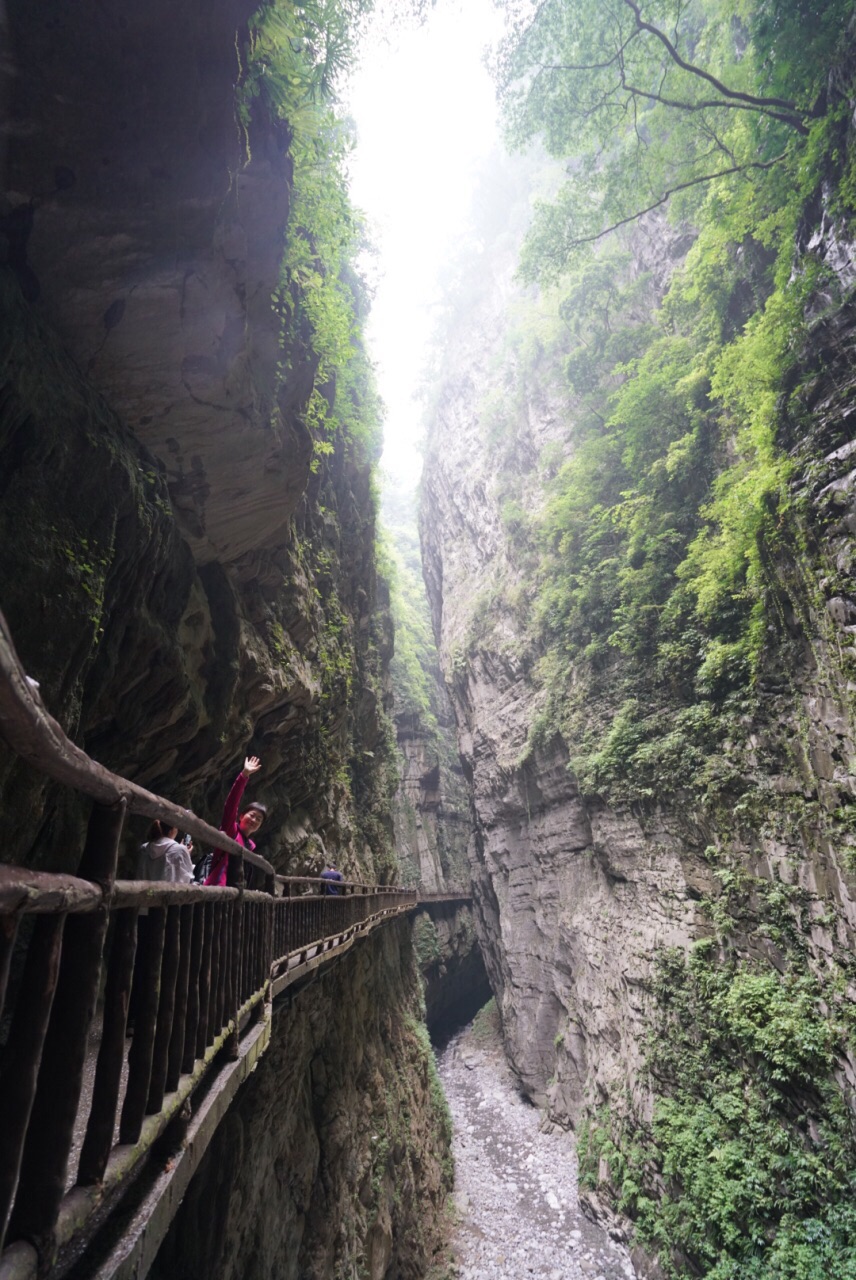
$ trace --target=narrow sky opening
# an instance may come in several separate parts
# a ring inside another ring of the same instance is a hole
[[[377,254],[369,274],[378,282],[367,333],[370,354],[377,367],[379,390],[388,410],[382,467],[395,486],[416,485],[421,467],[418,445],[421,411],[415,397],[424,373],[438,296],[438,276],[466,227],[479,165],[497,141],[495,90],[484,63],[484,50],[501,31],[501,20],[490,0],[439,0],[422,25],[398,30],[385,39],[370,30],[361,64],[349,87],[348,104],[357,126],[358,142],[351,164],[351,191],[355,205],[366,213]]]

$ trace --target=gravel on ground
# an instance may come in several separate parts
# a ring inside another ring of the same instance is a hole
[[[454,1123],[455,1191],[456,1222],[452,1230],[451,1251],[460,1280],[525,1280],[531,1274],[543,1280],[631,1280],[635,1274],[626,1249],[611,1240],[604,1229],[585,1219],[579,1204],[576,1156],[573,1135],[555,1126],[542,1127],[543,1115],[520,1094],[504,1055],[498,1033],[480,1017],[473,1032],[473,1023],[452,1038],[438,1056],[438,1066]]]

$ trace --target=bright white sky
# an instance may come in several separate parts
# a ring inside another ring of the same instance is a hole
[[[479,164],[495,143],[497,135],[494,88],[482,61],[485,47],[501,33],[501,19],[489,0],[438,0],[422,26],[395,33],[390,44],[370,40],[347,93],[347,106],[357,123],[358,145],[350,165],[352,201],[367,214],[372,237],[379,251],[377,290],[368,328],[369,351],[377,367],[379,391],[388,409],[382,466],[396,484],[415,485],[422,466],[417,449],[421,411],[414,398],[424,371],[438,293],[437,275],[466,226]]]

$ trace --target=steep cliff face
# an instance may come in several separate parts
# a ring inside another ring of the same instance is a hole
[[[276,1013],[275,1038],[266,1059],[219,1130],[163,1246],[151,1275],[286,1280],[348,1280],[356,1274],[374,1280],[423,1276],[441,1239],[436,1228],[451,1181],[449,1120],[424,1030],[412,1017],[417,980],[407,922],[386,929],[359,947]]]
[[[472,828],[471,804],[460,766],[451,759],[451,725],[441,722],[428,727],[416,712],[403,712],[395,716],[400,773],[393,809],[393,828],[403,883],[416,885],[423,894],[471,893],[466,851]],[[427,1024],[433,1037],[441,1039],[450,1030],[467,1021],[492,995],[470,906],[450,902],[418,913],[413,920],[414,945],[424,983]]]
[[[0,236],[4,255],[2,353],[3,605],[24,662],[51,710],[86,749],[106,764],[213,817],[244,750],[260,754],[272,819],[265,845],[282,869],[318,869],[329,842],[345,869],[371,878],[390,873],[388,807],[392,745],[383,712],[382,664],[391,646],[387,616],[376,592],[371,466],[375,445],[344,430],[328,443],[317,417],[319,356],[308,324],[286,324],[301,298],[283,299],[280,268],[294,193],[289,124],[268,114],[263,96],[241,111],[236,94],[248,70],[250,4],[222,3],[204,15],[167,7],[134,12],[118,1],[69,14],[57,3],[35,17],[29,5],[8,6],[12,74]],[[69,867],[77,821],[63,818],[40,784],[5,759],[5,802],[13,819],[47,803],[39,847],[30,823],[15,821],[9,856]],[[332,404],[336,374],[328,367],[324,393]]]
[[[226,1],[200,6],[104,4],[3,5],[9,36],[0,69],[4,111],[0,229],[0,599],[20,654],[48,709],[87,752],[106,765],[216,822],[230,781],[247,752],[263,759],[255,796],[269,805],[259,849],[283,872],[319,872],[329,853],[348,876],[371,881],[395,878],[391,806],[396,776],[387,671],[393,645],[388,592],[377,576],[373,477],[379,430],[376,399],[357,331],[365,300],[345,254],[351,222],[311,43],[302,27],[285,44],[289,76],[282,77],[266,21],[309,22],[306,10]],[[277,1019],[276,1042],[223,1126],[156,1267],[171,1275],[416,1277],[429,1267],[449,1178],[449,1134],[431,1064],[407,923],[385,930],[303,991]],[[86,806],[40,779],[0,747],[5,859],[56,869],[76,869]],[[302,137],[264,86],[279,74],[283,99],[299,98]],[[322,209],[334,248],[307,227],[307,205]],[[127,870],[145,828],[131,824],[124,854]]]
[[[443,726],[439,735],[422,724],[417,714],[404,712],[395,716],[396,736],[400,761],[400,775],[394,810],[396,848],[406,882],[417,885],[425,893],[467,892],[468,880],[466,849],[471,822],[467,789],[458,764],[450,759],[448,748],[449,726]]]
[[[642,674],[601,642],[567,665],[563,695],[554,677],[562,653],[544,642],[558,597],[543,599],[544,547],[531,532],[550,501],[552,479],[577,446],[582,402],[567,380],[568,346],[520,351],[528,336],[512,313],[533,304],[513,283],[504,245],[484,255],[478,292],[470,292],[450,337],[429,437],[421,527],[425,571],[442,665],[457,718],[460,752],[473,789],[477,828],[469,849],[478,929],[512,1064],[529,1096],[581,1132],[584,1179],[600,1212],[609,1200],[649,1229],[648,1242],[666,1239],[664,1271],[640,1252],[635,1257],[643,1274],[701,1274],[726,1252],[712,1200],[703,1204],[704,1165],[703,1125],[723,1143],[731,1132],[698,1080],[762,1095],[771,1069],[775,1138],[736,1101],[758,1151],[807,1124],[825,1155],[852,1169],[854,1154],[839,1100],[852,1104],[856,1062],[852,1047],[852,953],[856,912],[851,808],[856,788],[854,741],[851,412],[852,246],[819,206],[807,212],[801,240],[831,268],[829,289],[811,303],[823,317],[812,322],[777,405],[777,446],[789,456],[790,501],[781,503],[776,534],[758,537],[765,565],[765,641],[756,687],[708,760],[705,795],[685,785],[687,744],[667,764],[674,726],[649,699],[673,688],[667,664]],[[651,315],[691,241],[642,226],[628,245],[624,269],[641,282]],[[817,1035],[817,1053],[770,1068],[763,1054],[801,1034]],[[745,1211],[763,1220],[758,1191],[741,1180]],[[651,1225],[656,1198],[673,1199],[679,1209]],[[578,584],[579,544],[567,538],[564,554]],[[622,562],[604,560],[603,599]],[[597,634],[599,598],[592,590],[588,623]],[[624,630],[648,625],[643,615],[623,614]],[[734,705],[717,696],[714,715],[727,716]],[[618,785],[632,760],[634,790]]]
[[[466,851],[472,828],[471,800],[457,752],[452,708],[442,681],[420,569],[415,503],[413,493],[392,488],[384,496],[384,530],[393,565],[391,605],[395,628],[395,650],[390,670],[399,767],[398,785],[392,806],[395,844],[403,881],[426,894],[469,894],[470,877]],[[435,1039],[471,1017],[491,995],[469,904],[435,904],[414,917],[415,946],[424,982],[427,1023]]]

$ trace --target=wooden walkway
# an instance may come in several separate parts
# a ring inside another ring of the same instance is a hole
[[[94,800],[77,876],[47,874],[0,864],[0,1025],[9,1028],[0,1065],[0,1280],[145,1277],[186,1189],[231,1101],[270,1044],[275,997],[378,927],[418,906],[415,890],[343,882],[335,895],[318,879],[280,877],[266,860],[250,853],[191,813],[103,769],[70,742],[28,683],[0,614],[0,735],[30,764]],[[229,887],[216,888],[116,880],[119,843],[128,812],[157,818],[229,853]],[[246,860],[262,869],[265,891],[245,889]],[[130,1038],[128,1020],[132,989],[135,1018]]]

